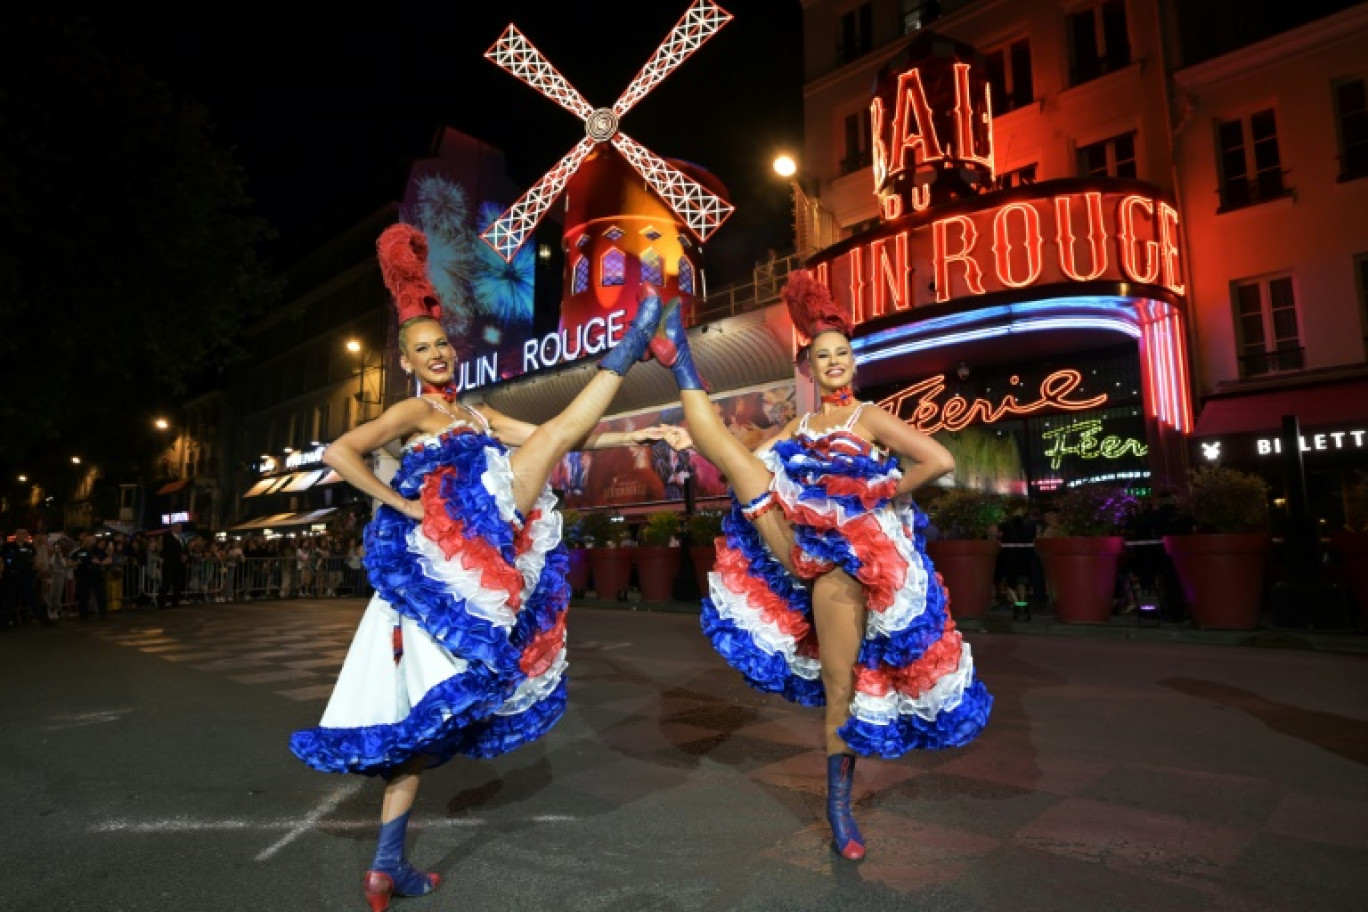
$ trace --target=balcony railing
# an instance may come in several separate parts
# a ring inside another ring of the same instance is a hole
[[[1284,180],[1285,170],[1269,170],[1260,173],[1252,179],[1239,178],[1226,181],[1218,191],[1220,202],[1218,212],[1230,211],[1288,196],[1291,192]]]
[[[1240,359],[1243,377],[1251,377],[1274,373],[1300,370],[1304,369],[1304,348],[1298,347],[1265,352],[1259,352],[1242,355]]]

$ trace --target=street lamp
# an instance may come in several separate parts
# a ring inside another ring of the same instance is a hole
[[[788,182],[793,196],[795,249],[802,259],[834,243],[837,239],[837,228],[835,218],[818,200],[809,195],[804,186],[804,178],[794,157],[787,153],[780,153],[774,160],[772,165],[776,174]]]

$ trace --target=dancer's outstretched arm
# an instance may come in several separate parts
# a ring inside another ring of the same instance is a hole
[[[616,431],[586,434],[570,446],[569,450],[598,450],[630,445],[646,444],[664,438],[665,425],[656,426],[628,431]],[[522,447],[537,430],[538,426],[503,414],[485,404],[475,407],[485,417],[496,437],[508,447]]]

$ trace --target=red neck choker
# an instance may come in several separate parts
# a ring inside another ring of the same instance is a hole
[[[452,382],[440,387],[423,381],[421,388],[423,394],[434,394],[442,396],[449,403],[454,402],[459,393],[456,383]]]
[[[830,404],[838,406],[846,406],[850,405],[855,401],[852,389],[850,385],[845,385],[832,392],[821,395],[821,401],[826,404]]]

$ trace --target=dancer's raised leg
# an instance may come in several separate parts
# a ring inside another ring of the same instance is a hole
[[[666,306],[657,340],[651,347],[658,360],[674,373],[690,435],[697,450],[723,472],[737,498],[742,504],[751,505],[768,494],[772,475],[761,460],[730,432],[715,409],[693,362],[677,298]],[[794,539],[791,527],[781,512],[773,509],[755,510],[752,522],[776,559],[791,571]]]
[[[636,315],[621,339],[600,363],[600,369],[585,388],[556,416],[541,424],[522,447],[510,457],[515,505],[525,515],[530,511],[555,467],[564,456],[582,442],[600,420],[612,402],[626,374],[635,363],[648,357],[648,346],[660,320],[661,308],[659,297],[651,286],[644,284]]]

